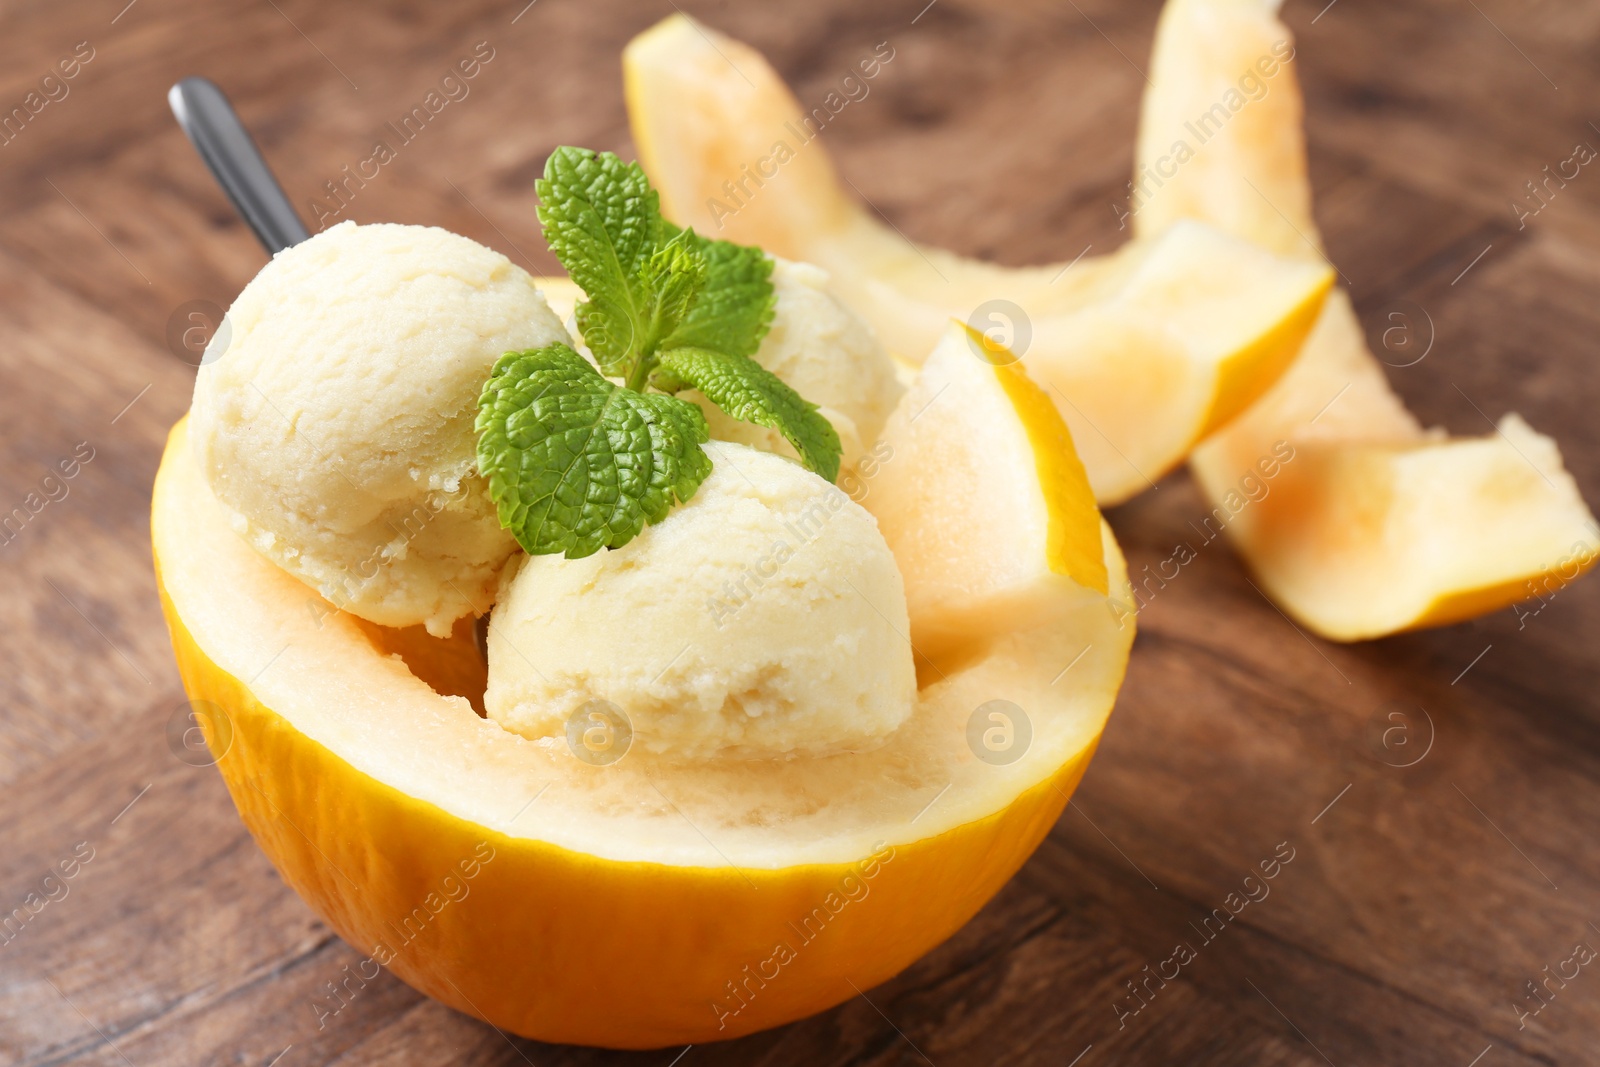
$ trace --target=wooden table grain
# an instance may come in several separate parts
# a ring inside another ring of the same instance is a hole
[[[561,0],[333,5],[303,0],[15,0],[0,11],[0,114],[44,100],[0,142],[0,509],[29,513],[0,540],[0,913],[23,906],[28,920],[0,940],[0,1065],[602,1064],[1027,1064],[1562,1065],[1600,1062],[1600,968],[1573,963],[1600,945],[1600,668],[1600,580],[1581,583],[1522,612],[1351,647],[1308,638],[1257,593],[1224,542],[1209,545],[1146,608],[1125,690],[1083,788],[1032,861],[968,927],[893,981],[818,1017],[729,1044],[628,1055],[521,1042],[429,1001],[386,974],[366,984],[335,1017],[320,1018],[313,1000],[358,957],[287,890],[239,823],[217,773],[176,759],[167,732],[183,701],[155,597],[147,531],[148,494],[166,429],[187,407],[194,361],[172,337],[194,301],[225,305],[264,261],[167,114],[165,87],[196,73],[224,84],[304,213],[404,115],[476,48],[493,52],[475,80],[343,206],[340,217],[442,224],[547,270],[530,188],[550,147],[568,141],[631,153],[620,89],[619,47],[678,3]],[[1587,498],[1600,501],[1600,381],[1590,374],[1600,329],[1600,171],[1542,184],[1581,145],[1600,145],[1600,1],[1289,0],[1286,18],[1299,37],[1319,221],[1372,336],[1404,319],[1432,344],[1425,359],[1389,375],[1424,420],[1470,434],[1512,409],[1557,438]],[[881,41],[896,58],[825,135],[850,180],[909,236],[1013,264],[1045,262],[1112,248],[1157,5],[1147,0],[741,4],[682,0],[682,7],[763,49],[804,98],[820,95]],[[1135,568],[1166,557],[1206,506],[1181,472],[1109,516]],[[1261,898],[1208,940],[1203,920],[1272,857],[1290,857]],[[1182,942],[1194,951],[1172,980],[1148,980]]]

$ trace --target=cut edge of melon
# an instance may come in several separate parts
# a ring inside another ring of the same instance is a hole
[[[1202,440],[1228,425],[1264,396],[1294,363],[1321,314],[1336,279],[1335,273],[1330,268],[1319,283],[1270,331],[1236,350],[1219,364],[1216,394],[1198,437]]]
[[[1031,446],[1048,515],[1046,558],[1051,570],[1103,595],[1109,595],[1109,580],[1100,530],[1101,516],[1084,467],[1078,455],[1069,428],[1053,400],[1019,366],[1008,351],[965,323],[956,323],[973,343],[985,349],[997,380],[1011,402]]]

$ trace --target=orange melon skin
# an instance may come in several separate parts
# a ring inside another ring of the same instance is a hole
[[[1531,599],[1540,599],[1553,595],[1593,569],[1600,556],[1591,556],[1579,563],[1576,573],[1569,577],[1563,576],[1555,569],[1549,569],[1529,577],[1513,578],[1501,582],[1454,592],[1436,597],[1418,619],[1404,628],[1408,631],[1445,626],[1476,618]]]
[[[539,1040],[627,1049],[661,1048],[733,1038],[815,1014],[886,981],[953,934],[1018,870],[1054,824],[1094,753],[1094,743],[1001,811],[937,836],[886,847],[860,863],[740,870],[611,861],[495,832],[404,794],[357,770],[256,700],[247,685],[210,661],[160,587],[182,681],[192,702],[210,702],[226,714],[229,730],[206,730],[219,769],[245,824],[286,882],[350,945],[421,992],[508,1032]],[[374,977],[373,963],[349,970]]]

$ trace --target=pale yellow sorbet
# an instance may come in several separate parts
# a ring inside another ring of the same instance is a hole
[[[200,468],[239,532],[252,546],[342,609],[390,627],[423,624],[436,635],[447,634],[457,618],[489,610],[500,571],[516,545],[501,527],[476,466],[474,422],[480,390],[500,354],[570,339],[528,275],[501,254],[440,228],[386,224],[359,226],[346,221],[276,256],[237,297],[197,376],[189,433]]]
[[[902,392],[892,360],[868,325],[827,291],[828,272],[811,264],[776,260],[772,276],[775,295],[774,319],[754,358],[822,412],[840,436],[842,468],[852,468],[875,443]],[[796,457],[795,451],[777,430],[734,419],[702,401],[713,438],[741,443],[781,455]],[[684,398],[699,400],[699,393],[687,392]]]
[[[573,561],[559,556],[529,556],[506,572],[489,627],[487,712],[504,727],[532,738],[566,738],[568,719],[594,701],[607,701],[625,715],[634,745],[652,753],[683,758],[778,758],[874,748],[912,713],[916,687],[902,578],[873,517],[839,489],[787,459],[736,444],[712,443],[713,471],[691,499],[622,547]]]

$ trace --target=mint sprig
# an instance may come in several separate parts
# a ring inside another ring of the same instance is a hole
[[[670,395],[692,386],[732,417],[777,429],[791,443],[806,466],[831,481],[838,475],[840,445],[837,433],[816,407],[752,359],[773,319],[772,262],[760,249],[704,238],[666,222],[643,170],[610,154],[563,146],[552,154],[536,187],[541,203],[537,211],[551,249],[587,297],[576,309],[577,324],[595,364],[562,343],[503,355],[479,397],[477,459],[502,523],[530,554],[563,553],[572,559],[622,545],[692,496],[712,468],[700,445],[710,438],[704,416],[696,405]]]
[[[579,328],[604,374],[618,376],[643,338],[649,316],[643,267],[661,243],[659,200],[639,166],[624,164],[614,155],[559,148],[548,159],[544,177],[534,183],[541,202],[537,212],[550,248],[589,298],[576,309]]]

